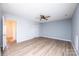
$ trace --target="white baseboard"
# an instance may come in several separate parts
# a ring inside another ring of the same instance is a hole
[[[73,48],[77,56],[79,56],[76,49],[73,44],[71,41],[71,43]]]
[[[29,37],[22,40],[17,41],[17,43],[20,43],[26,41],[39,37],[40,36],[36,36],[34,37]]]
[[[65,41],[71,42],[71,40],[65,39],[54,37],[42,36],[40,37],[44,37],[53,39]]]
[[[65,41],[71,42],[71,40],[59,38],[55,37],[43,36],[33,36],[35,37],[25,38],[25,39],[25,40],[17,41],[17,43],[19,43],[25,41],[26,41],[26,39],[29,40],[37,37],[44,37],[53,39]]]

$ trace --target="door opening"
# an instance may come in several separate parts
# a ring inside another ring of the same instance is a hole
[[[6,31],[6,41],[7,47],[11,47],[12,45],[16,43],[16,32],[15,34],[16,30],[16,21],[12,20],[5,20],[4,23],[5,23]]]

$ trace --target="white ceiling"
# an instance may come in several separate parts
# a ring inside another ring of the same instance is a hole
[[[77,4],[74,4],[74,3],[72,4],[72,3],[39,3],[39,4],[36,4],[36,3],[31,3],[31,4],[11,4],[10,2],[9,4],[5,4],[6,3],[2,4],[3,12],[5,12],[5,13],[13,14],[13,15],[16,15],[25,18],[26,20],[33,20],[34,21],[40,22],[40,19],[38,19],[40,15],[47,15],[47,16],[51,16],[48,21],[46,21],[46,22],[49,22],[49,21],[54,21],[54,20],[64,20],[64,19],[71,18],[75,9]],[[45,22],[45,21],[44,22]]]

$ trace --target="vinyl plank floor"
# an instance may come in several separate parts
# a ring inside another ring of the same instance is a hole
[[[5,49],[4,54],[4,56],[76,56],[76,55],[72,46],[70,42],[64,41],[53,39],[43,37],[40,37],[36,38],[26,41],[16,44],[15,44],[10,47]]]

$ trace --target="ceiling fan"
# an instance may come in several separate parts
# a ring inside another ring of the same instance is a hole
[[[42,20],[46,20],[47,21],[50,16],[40,15],[40,22]]]

